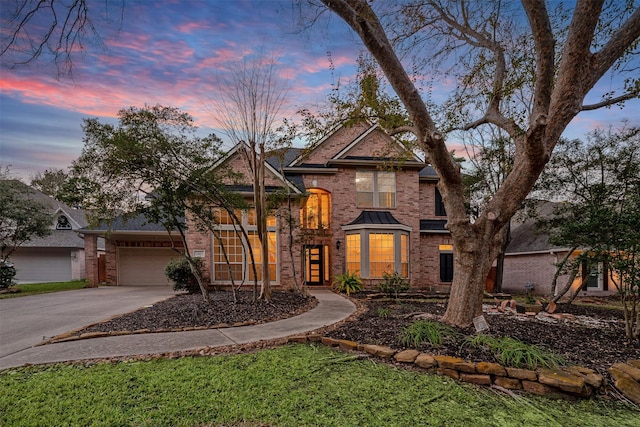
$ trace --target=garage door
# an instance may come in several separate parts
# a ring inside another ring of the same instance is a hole
[[[14,265],[17,271],[15,279],[21,283],[38,282],[49,282],[68,281],[72,280],[72,274],[70,250],[66,249],[21,248],[11,256],[11,261]]]
[[[165,268],[169,261],[180,256],[175,251],[165,248],[118,248],[118,285],[159,285],[170,284],[164,273]]]

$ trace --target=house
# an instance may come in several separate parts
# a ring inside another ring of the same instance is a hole
[[[557,264],[561,262],[570,253],[571,248],[554,245],[549,242],[549,236],[537,228],[535,219],[529,218],[523,222],[512,221],[511,241],[505,254],[503,283],[502,288],[504,292],[524,294],[528,284],[533,285],[533,294],[551,296],[553,292],[552,286]],[[585,263],[581,266],[580,271],[572,283],[571,289],[576,291],[586,280],[588,283],[580,295],[610,295],[616,291],[615,287],[611,282],[611,274],[602,263],[591,265]],[[557,203],[549,202],[542,202],[536,205],[537,217],[549,217]],[[558,290],[562,288],[571,277],[567,274],[557,277]],[[575,258],[580,254],[582,250],[576,250],[570,257]]]
[[[293,287],[294,277],[303,278],[308,286],[329,286],[336,275],[349,271],[358,273],[367,286],[375,286],[385,272],[397,272],[409,279],[413,288],[448,289],[453,277],[452,239],[445,228],[446,214],[437,187],[438,177],[433,169],[375,124],[360,123],[350,126],[341,126],[306,150],[290,149],[271,153],[266,160],[265,186],[268,192],[286,194],[292,198],[295,207],[289,210],[285,202],[271,213],[267,221],[269,248],[267,256],[262,256],[256,233],[255,211],[237,212],[247,232],[258,265],[265,259],[269,264],[270,280],[275,287]],[[232,278],[237,281],[253,281],[253,270],[248,267],[249,259],[243,238],[236,233],[233,219],[223,210],[219,208],[216,212],[219,231],[215,239],[211,234],[190,229],[186,238],[192,254],[204,258],[206,280],[213,285],[227,285]],[[165,231],[133,229],[133,225],[112,230],[106,242],[107,283],[123,285],[134,283],[127,270],[131,257],[154,257],[154,263],[138,264],[140,278],[152,276],[151,269],[159,271],[168,257],[168,250],[174,240]],[[247,146],[239,143],[215,167],[242,173],[247,182],[234,185],[232,190],[242,193],[250,202],[253,194],[249,170],[243,152]],[[106,235],[105,229],[86,234],[88,255],[94,250],[93,239],[98,235]],[[223,255],[222,248],[227,252],[228,263]]]
[[[51,218],[51,232],[48,236],[40,238],[36,237],[22,244],[11,256],[11,261],[15,266],[17,273],[15,279],[18,283],[49,282],[85,279],[84,239],[78,235],[78,230],[88,225],[83,209],[74,209],[41,192],[21,183],[16,184],[23,186],[21,193],[27,197],[43,204],[48,208]]]

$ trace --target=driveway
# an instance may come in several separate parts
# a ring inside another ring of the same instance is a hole
[[[107,319],[116,315],[130,312],[142,307],[164,300],[175,294],[170,285],[163,286],[127,286],[91,288],[0,300],[0,358],[33,346],[56,335]]]

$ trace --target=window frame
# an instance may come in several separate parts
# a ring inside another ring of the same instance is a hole
[[[397,177],[395,171],[361,169],[357,169],[355,178],[356,190],[356,206],[360,208],[379,208],[392,209],[396,208],[397,202],[396,198],[397,194]],[[382,205],[380,202],[380,194],[381,196],[379,178],[381,174],[388,174],[393,177],[393,192],[385,192],[393,195],[393,200],[391,205]],[[371,183],[372,191],[361,191],[358,189],[359,181],[359,174],[372,174],[372,179]],[[361,203],[359,195],[362,194],[371,194],[372,200],[371,206],[367,203]]]
[[[446,244],[440,244],[439,247],[439,277],[440,283],[452,283],[453,281],[455,271],[454,270],[454,266],[453,249],[452,245]]]
[[[331,198],[331,193],[325,190],[319,189],[310,189],[307,191],[311,194],[305,198],[304,202],[300,208],[300,227],[304,229],[313,230],[330,230],[331,226],[332,213]],[[315,196],[317,215],[316,224],[312,227],[309,222],[309,208],[308,203],[312,200],[312,196]]]
[[[346,239],[345,252],[348,256],[353,241],[359,240],[359,264],[360,268],[358,275],[364,279],[382,279],[384,275],[377,276],[373,276],[371,272],[372,268],[371,253],[371,235],[393,235],[393,270],[389,273],[396,272],[400,273],[404,277],[409,278],[411,270],[410,266],[410,230],[405,229],[409,227],[403,227],[401,228],[371,228],[351,229],[346,232],[345,241]],[[357,264],[358,262],[350,259],[345,258],[345,264],[347,272],[357,272],[349,268],[349,264]],[[402,236],[406,236],[406,245],[402,243]],[[353,236],[360,236],[355,240]],[[404,248],[406,253],[402,254]],[[406,276],[403,275],[406,269]]]
[[[253,270],[251,267],[251,257],[249,253],[248,246],[252,240],[259,242],[257,235],[257,224],[251,224],[251,218],[255,218],[255,208],[236,211],[236,215],[240,217],[242,225],[249,236],[249,242],[242,234],[239,227],[227,213],[223,208],[214,208],[217,212],[213,214],[218,218],[229,217],[229,221],[216,225],[217,230],[223,232],[236,234],[236,241],[240,240],[242,253],[241,255],[242,259],[241,263],[242,277],[234,280],[248,280],[253,281]],[[274,258],[274,262],[270,262],[271,257],[267,253],[270,274],[274,274],[272,278],[270,275],[270,281],[274,283],[279,283],[280,278],[279,265],[279,255],[278,246],[279,238],[277,226],[277,219],[271,214],[267,219],[268,244],[270,251],[273,250]],[[216,275],[219,270],[215,267],[222,265],[224,270],[227,268],[224,256],[220,254],[221,261],[216,260],[216,247],[220,245],[217,237],[211,235],[212,242],[211,253],[211,281],[217,283],[231,283],[231,279],[216,279]],[[261,275],[261,266],[264,258],[260,252],[260,263],[256,262],[256,271]],[[254,257],[257,257],[255,252],[256,248],[253,244],[254,251]],[[256,249],[261,250],[259,243]],[[258,282],[263,281],[260,276]],[[236,262],[231,265],[239,265]],[[225,275],[229,274],[225,271],[223,271]],[[250,211],[253,211],[253,217]]]

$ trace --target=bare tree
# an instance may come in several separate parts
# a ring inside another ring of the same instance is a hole
[[[454,279],[444,321],[466,327],[482,310],[482,297],[485,280],[502,242],[501,231],[526,198],[549,159],[555,146],[566,127],[579,112],[612,105],[638,96],[640,86],[637,74],[638,39],[640,35],[640,9],[631,4],[608,3],[604,8],[605,0],[578,0],[572,11],[560,13],[557,21],[552,21],[545,0],[522,0],[520,5],[498,1],[460,1],[418,0],[392,6],[385,2],[377,11],[365,0],[322,0],[323,4],[346,22],[358,35],[380,66],[411,117],[412,127],[390,131],[409,131],[414,134],[440,177],[439,185],[448,215],[448,226],[454,242]],[[465,208],[464,189],[460,166],[452,159],[445,143],[445,133],[453,129],[451,119],[470,99],[483,100],[474,105],[477,117],[472,122],[455,124],[457,130],[466,131],[488,125],[497,126],[514,141],[516,148],[511,172],[472,224]],[[427,106],[408,70],[425,70],[424,65],[435,65],[430,70],[445,70],[448,76],[457,78],[458,85],[452,98],[442,104],[440,124],[435,124],[440,112]],[[603,94],[602,101],[586,106],[584,101],[595,85],[611,69],[630,76],[619,95]],[[529,88],[532,98],[531,108],[522,116],[511,113],[505,104],[513,101],[513,85]],[[531,62],[514,60],[523,47],[516,44],[518,30],[532,41]],[[516,79],[516,74],[525,66],[531,66],[531,78]]]
[[[261,275],[262,283],[260,297],[269,300],[271,296],[268,257],[269,253],[267,223],[267,202],[265,182],[265,153],[276,146],[279,140],[277,132],[288,95],[288,83],[278,75],[277,62],[274,58],[269,58],[263,55],[257,55],[232,64],[224,74],[219,75],[219,87],[220,97],[211,101],[214,117],[229,138],[236,144],[246,144],[241,152],[252,175],[254,206],[256,214],[257,232],[262,252]]]

